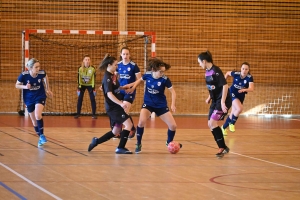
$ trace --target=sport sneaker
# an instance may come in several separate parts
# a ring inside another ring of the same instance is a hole
[[[222,129],[223,136],[227,136],[227,129],[224,129],[222,125],[221,127],[221,131]]]
[[[94,137],[91,142],[88,148],[88,150],[89,152],[98,145],[98,138]]]
[[[136,153],[137,154],[141,152],[142,144],[136,144],[135,154]]]
[[[235,132],[235,125],[233,124],[229,124],[229,129],[231,132]]]
[[[118,154],[131,154],[133,153],[126,148],[116,148],[115,153]]]
[[[180,148],[182,148],[182,144],[180,143],[179,142]],[[166,140],[166,145],[168,148],[168,144],[169,144]]]
[[[136,128],[134,127],[133,127],[129,134],[128,138],[130,139],[134,137],[136,132]]]
[[[77,114],[77,115],[74,116],[75,119],[77,119],[81,116]]]
[[[92,115],[92,119],[97,119],[97,116],[96,115]]]
[[[222,158],[225,154],[229,153],[230,150],[227,146],[224,150],[224,148],[219,148],[219,151],[216,155],[217,158]]]
[[[45,136],[44,135],[43,133],[42,135],[40,135],[38,143],[38,146],[43,146],[46,142],[47,144],[47,140]]]
[[[120,134],[118,134],[114,136],[113,139],[120,139]]]

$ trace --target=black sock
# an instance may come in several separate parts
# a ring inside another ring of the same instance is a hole
[[[111,138],[115,136],[112,132],[113,131],[110,131],[108,132],[99,138],[98,139],[98,144],[104,143],[105,142],[111,139]]]
[[[167,143],[171,143],[169,142],[173,141],[176,131],[171,131],[169,128],[167,134],[168,135],[167,142]]]
[[[120,134],[120,140],[118,148],[125,148],[125,146],[127,142],[130,131],[124,129]]]
[[[233,124],[233,126],[236,122],[238,118],[238,115],[237,117],[234,115],[232,115],[232,119],[231,124]]]
[[[220,127],[219,126],[215,128],[212,130],[212,132],[214,137],[217,144],[219,148],[225,148],[227,147],[225,143],[222,131]]]
[[[38,136],[40,136],[39,131],[39,130],[38,126],[34,126],[35,131]]]

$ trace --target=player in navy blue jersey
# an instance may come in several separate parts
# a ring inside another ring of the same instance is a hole
[[[208,51],[198,54],[198,62],[201,67],[206,70],[205,73],[206,86],[208,87],[209,95],[206,101],[207,104],[211,102],[208,117],[208,125],[210,129],[219,148],[219,152],[215,155],[219,158],[222,158],[225,154],[229,152],[229,148],[226,146],[224,138],[221,129],[218,125],[218,120],[223,120],[231,106],[232,103],[227,83],[223,73],[220,68],[214,65],[211,53]]]
[[[131,60],[129,48],[127,47],[122,47],[120,54],[121,61],[118,62],[118,67],[116,71],[118,75],[120,86],[122,86],[135,82],[136,80],[141,78],[141,75],[140,70],[137,64]],[[125,103],[127,107],[125,111],[129,114],[130,110],[132,104],[135,99],[136,93],[136,89],[133,93],[129,94],[127,93],[123,90],[121,90],[120,93],[122,95],[122,99],[124,103]],[[135,136],[135,132],[136,132],[135,126],[133,125],[132,129],[129,135],[129,138],[133,138]],[[131,120],[133,124],[134,124],[133,121],[131,117],[130,118]]]
[[[232,76],[233,80],[233,82],[230,88],[230,90],[232,101],[232,109],[230,114],[227,118],[225,122],[222,127],[223,135],[227,135],[227,131],[226,129],[229,125],[229,129],[231,132],[235,132],[235,124],[237,120],[240,113],[242,112],[243,108],[243,104],[245,97],[245,96],[248,92],[252,92],[254,89],[254,82],[253,77],[250,73],[250,64],[246,62],[243,62],[241,66],[241,70],[240,72],[236,71],[229,71],[225,74],[225,78],[226,80],[228,76]]]
[[[135,153],[141,153],[142,144],[141,142],[144,131],[144,127],[152,112],[156,113],[156,115],[162,119],[168,126],[167,138],[166,145],[168,145],[174,138],[177,126],[173,116],[170,111],[168,106],[166,97],[164,93],[166,87],[171,93],[172,98],[171,109],[174,113],[176,109],[175,103],[176,99],[176,94],[170,79],[163,73],[172,67],[170,65],[157,58],[153,58],[148,61],[148,71],[139,79],[134,83],[133,83],[123,87],[130,88],[125,91],[129,93],[135,90],[135,89],[143,80],[145,84],[144,102],[141,109],[139,120],[137,128],[137,142],[136,146]],[[182,147],[181,143],[179,147]]]
[[[93,138],[91,143],[88,148],[88,151],[90,151],[99,144],[107,141],[112,138],[117,134],[120,134],[120,141],[118,146],[115,152],[118,154],[132,154],[132,152],[125,148],[130,131],[133,125],[128,114],[126,112],[127,105],[122,101],[122,96],[119,91],[123,88],[120,85],[115,72],[117,68],[117,59],[107,54],[101,63],[99,69],[105,72],[102,82],[102,89],[105,99],[105,108],[108,115],[110,119],[111,125],[114,128],[99,138],[95,137]],[[124,124],[124,128],[121,132],[122,126]]]
[[[18,78],[16,84],[16,88],[23,89],[23,99],[28,111],[30,117],[32,121],[35,131],[39,136],[38,146],[43,146],[47,141],[47,140],[44,134],[44,125],[43,121],[42,114],[45,104],[48,95],[51,99],[53,95],[50,89],[49,85],[49,81],[45,71],[40,69],[40,63],[38,59],[33,58],[28,61],[26,65],[28,70],[21,73]]]

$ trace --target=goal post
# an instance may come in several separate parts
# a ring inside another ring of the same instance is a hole
[[[149,57],[156,57],[155,44],[156,40],[156,36],[155,32],[128,31],[114,31],[92,30],[61,30],[39,29],[29,29],[23,31],[22,38],[22,65],[23,63],[22,71],[26,70],[25,65],[32,58],[37,58],[41,63],[41,68],[45,70],[49,77],[51,90],[53,90],[54,96],[53,100],[48,98],[45,106],[44,113],[54,115],[71,115],[76,113],[77,97],[76,93],[77,85],[77,71],[82,62],[82,55],[89,54],[91,58],[91,63],[96,69],[106,53],[108,53],[118,58],[120,54],[120,50],[124,45],[129,48],[132,60],[137,63],[142,73],[146,71],[146,62]],[[86,92],[84,97],[81,114],[91,114],[91,107],[88,93]],[[101,114],[105,113],[104,104],[104,99],[103,95],[96,95],[97,114]],[[136,99],[131,110],[134,113],[138,113],[142,104],[142,92],[137,92]],[[97,71],[96,78],[96,89],[99,88],[103,74]],[[24,105],[22,97],[20,100],[21,110]],[[101,92],[97,90],[99,94]]]

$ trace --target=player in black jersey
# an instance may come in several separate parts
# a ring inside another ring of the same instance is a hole
[[[128,150],[125,146],[127,142],[128,136],[133,125],[128,115],[125,110],[127,108],[125,103],[121,99],[120,91],[122,88],[119,83],[117,77],[115,73],[117,66],[117,58],[113,57],[108,54],[107,53],[105,57],[98,68],[105,72],[102,82],[102,89],[105,99],[105,108],[108,115],[113,126],[113,129],[105,134],[101,138],[94,137],[91,143],[88,148],[88,151],[90,151],[99,144],[107,141],[112,138],[117,134],[120,134],[120,139],[119,146],[117,147],[115,152],[118,154],[132,154],[132,152]],[[123,124],[124,126],[123,130],[121,131]]]
[[[211,53],[208,51],[198,54],[198,62],[201,67],[206,70],[205,75],[206,85],[210,94],[206,100],[207,104],[211,102],[208,117],[208,125],[210,129],[219,148],[219,152],[215,155],[219,158],[222,158],[225,154],[229,152],[229,148],[226,146],[222,131],[218,124],[218,120],[223,120],[226,115],[232,104],[232,103],[226,80],[220,68],[214,65]]]

